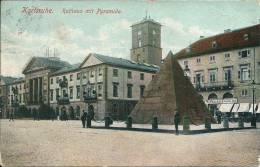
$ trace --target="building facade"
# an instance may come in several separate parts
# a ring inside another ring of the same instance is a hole
[[[1,113],[0,115],[4,118],[8,117],[8,115],[10,107],[9,108],[10,104],[10,96],[11,98],[10,93],[11,93],[10,88],[12,84],[17,78],[12,77],[0,76],[0,101]]]
[[[10,90],[9,89],[10,95],[10,104],[13,108],[14,103],[18,103],[20,106],[23,105],[27,104],[26,97],[27,92],[26,91],[26,87],[25,78],[19,78],[15,80],[14,80],[12,84],[11,84],[9,88]]]
[[[202,96],[209,108],[214,114],[216,110],[220,110],[223,112],[244,112],[253,111],[253,103],[255,108],[260,102],[260,25],[253,26],[231,31],[226,31],[222,34],[206,38],[202,38],[176,54],[183,69],[187,68],[191,70],[189,73],[191,81],[196,89]],[[254,97],[254,103],[253,100],[253,95]]]
[[[95,119],[102,119],[107,115],[111,116],[115,119],[122,120],[129,114],[137,102],[143,94],[146,85],[152,80],[152,76],[158,71],[158,67],[154,65],[150,65],[139,63],[124,59],[111,57],[93,53],[88,55],[84,61],[77,67],[72,68],[62,69],[52,74],[50,78],[50,105],[61,115],[65,112],[69,115],[73,115],[72,112],[78,118],[83,110],[88,111],[92,110],[95,114]],[[57,97],[65,98],[68,97],[70,103],[60,104]],[[58,80],[68,82],[63,88]],[[93,99],[86,98],[85,94],[89,93],[92,94]]]
[[[132,25],[132,39],[131,60],[122,59],[96,54],[89,54],[82,64],[72,65],[55,57],[45,56],[47,57],[32,57],[22,72],[24,74],[24,78],[18,82],[14,82],[8,90],[10,92],[9,99],[9,107],[12,108],[12,104],[16,99],[19,105],[25,105],[29,111],[37,109],[43,104],[51,106],[56,113],[56,115],[63,116],[66,114],[74,118],[79,118],[82,110],[94,111],[96,115],[96,119],[103,119],[107,113],[116,119],[123,119],[128,115],[141,96],[147,84],[151,81],[152,77],[160,68],[155,65],[160,65],[162,56],[161,41],[161,25],[151,19],[146,18],[140,22]],[[20,84],[22,89],[20,90]]]
[[[132,47],[130,51],[131,53],[131,60],[142,63],[154,64],[158,66],[160,66],[162,58],[161,37],[161,24],[157,22],[152,19],[146,17],[140,22],[136,23],[131,26],[132,28]]]
[[[40,104],[49,104],[49,76],[54,72],[68,66],[72,66],[70,64],[64,61],[63,61],[56,57],[33,57],[28,63],[23,71],[24,76],[25,80],[25,90],[26,94],[25,97],[26,105],[27,105],[29,109],[38,108],[39,108]]]

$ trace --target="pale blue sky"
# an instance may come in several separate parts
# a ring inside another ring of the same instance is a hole
[[[21,72],[25,65],[32,56],[44,56],[45,48],[50,47],[51,51],[56,47],[60,58],[72,63],[79,63],[91,52],[130,59],[131,37],[131,24],[142,20],[147,10],[152,19],[162,24],[162,38],[163,58],[171,49],[174,53],[200,38],[201,35],[208,36],[221,33],[226,29],[237,29],[253,25],[259,23],[260,15],[260,1],[255,0],[227,1],[205,1],[181,1],[159,0],[130,0],[120,1],[106,0],[90,1],[7,1],[1,3],[1,45],[2,67],[2,74],[6,75],[21,76]],[[92,14],[63,14],[63,8],[70,9],[94,9],[95,12],[98,8],[105,9],[117,9],[121,10],[121,14],[106,14],[102,15]],[[27,15],[21,12],[24,7],[52,8],[55,14],[37,14]]]

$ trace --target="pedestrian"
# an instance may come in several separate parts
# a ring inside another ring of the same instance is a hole
[[[87,128],[90,128],[91,126],[91,117],[90,112],[88,112],[87,117]]]
[[[36,109],[37,117],[38,122],[40,119],[40,113],[39,109]]]
[[[174,117],[175,128],[176,132],[175,130],[177,136],[179,133],[178,126],[180,122],[180,116],[179,112],[177,112]]]
[[[36,120],[36,109],[35,108],[31,109],[33,110],[33,119]]]
[[[86,113],[83,109],[81,119],[83,127],[84,129],[85,127],[87,115],[87,111]]]
[[[68,121],[68,116],[65,110],[64,112],[64,121]]]
[[[217,118],[218,124],[221,124],[221,112],[217,112]]]
[[[93,120],[94,118],[94,111],[93,110],[89,110],[88,114],[90,118],[90,120]]]
[[[55,113],[54,109],[51,109],[51,118],[53,122],[55,118]]]
[[[10,121],[14,121],[14,109],[11,109],[10,116],[9,122]]]

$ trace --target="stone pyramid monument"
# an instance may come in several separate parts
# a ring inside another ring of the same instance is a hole
[[[159,124],[173,124],[176,111],[179,111],[181,118],[184,116],[188,116],[191,123],[196,125],[203,124],[206,117],[210,122],[215,122],[215,120],[208,111],[206,106],[202,98],[196,91],[188,78],[184,76],[184,72],[178,62],[178,61],[170,51],[160,68],[160,71],[156,74],[154,78],[150,83],[145,90],[143,99],[142,97],[133,110],[130,115],[132,118],[134,123],[151,123],[153,118],[153,117],[157,117]]]

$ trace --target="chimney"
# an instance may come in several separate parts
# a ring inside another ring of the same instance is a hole
[[[53,57],[56,57],[56,48],[54,48]]]
[[[47,57],[50,57],[50,51],[48,46],[47,51]]]

